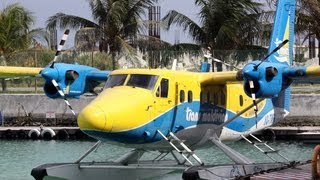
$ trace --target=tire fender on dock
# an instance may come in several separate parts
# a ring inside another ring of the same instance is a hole
[[[39,138],[40,134],[40,130],[38,129],[31,129],[28,134],[28,136],[29,138],[34,140]]]
[[[41,137],[46,140],[50,140],[54,138],[56,134],[51,128],[43,128],[41,132]]]

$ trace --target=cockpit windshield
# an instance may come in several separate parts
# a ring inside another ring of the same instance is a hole
[[[143,88],[151,90],[153,89],[155,85],[158,78],[158,76],[154,75],[137,74],[134,74],[130,75],[130,78],[126,85],[129,86],[131,86]]]
[[[125,79],[126,81],[127,74],[120,74],[116,75],[110,75],[110,77],[108,77],[108,79],[106,83],[105,88],[106,89],[111,87],[120,86],[124,85]]]

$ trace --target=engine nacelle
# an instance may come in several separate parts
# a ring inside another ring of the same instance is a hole
[[[53,85],[52,80],[54,79],[58,84],[60,88],[63,92],[67,98],[79,98],[83,94],[87,92],[92,92],[94,88],[102,82],[107,80],[109,73],[105,71],[101,71],[92,67],[75,64],[55,63],[53,68],[49,67],[45,68],[41,73],[42,77],[46,80],[44,87],[44,91],[47,96],[51,98],[59,98],[62,96],[58,92],[57,88]]]
[[[290,85],[291,81],[284,76],[283,75],[284,70],[289,66],[277,63],[264,62],[257,67],[256,66],[261,61],[253,61],[245,66],[242,71],[243,71],[244,81],[244,89],[247,95],[249,96],[253,93],[255,93],[257,99],[258,98],[270,98],[277,97],[280,92],[285,89]],[[252,90],[249,85],[249,81],[253,81],[254,87]]]

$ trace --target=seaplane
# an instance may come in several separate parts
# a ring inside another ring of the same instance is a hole
[[[76,115],[79,128],[85,133],[98,141],[81,157],[73,163],[45,164],[34,168],[31,173],[34,178],[38,180],[50,177],[69,179],[143,179],[157,176],[175,171],[185,171],[191,167],[205,168],[208,166],[194,151],[200,148],[207,148],[215,145],[235,163],[230,167],[226,167],[223,175],[215,176],[211,173],[201,176],[204,171],[198,171],[196,175],[185,179],[211,179],[236,178],[239,174],[231,175],[235,167],[239,168],[237,173],[255,173],[258,169],[263,170],[265,165],[257,163],[228,146],[225,142],[243,139],[250,141],[247,137],[253,134],[277,123],[290,113],[290,86],[295,80],[319,78],[320,74],[320,67],[292,67],[293,55],[295,15],[296,4],[295,0],[278,0],[271,39],[268,54],[264,59],[251,61],[238,71],[212,72],[191,72],[160,69],[123,69],[111,71],[101,71],[91,67],[75,64],[67,64],[55,62],[60,53],[67,36],[68,30],[63,37],[53,62],[47,68],[5,67],[0,67],[0,74],[5,77],[12,76],[34,76],[40,74],[46,81],[44,88],[45,94],[51,98],[60,98],[64,99],[71,111]],[[84,158],[98,147],[101,142],[105,142],[131,148],[130,152],[111,162],[83,162]],[[74,112],[67,98],[79,98],[84,93],[89,92],[100,83],[105,82],[104,89],[97,97],[78,113]],[[149,160],[140,160],[141,156],[147,151],[157,151],[159,155]],[[172,156],[172,160],[165,160],[167,156]],[[201,69],[210,69],[205,66]],[[270,147],[272,152],[276,151]]]

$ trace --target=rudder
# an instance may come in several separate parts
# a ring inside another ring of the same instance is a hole
[[[271,55],[267,61],[272,62],[279,63],[287,65],[292,65],[293,55],[294,35],[295,14],[296,4],[296,0],[278,0],[277,5],[276,13],[275,15],[272,33],[270,41],[270,45],[268,50],[268,54],[269,53],[274,49],[282,42],[287,39],[290,41],[285,45],[282,48],[272,55]]]

